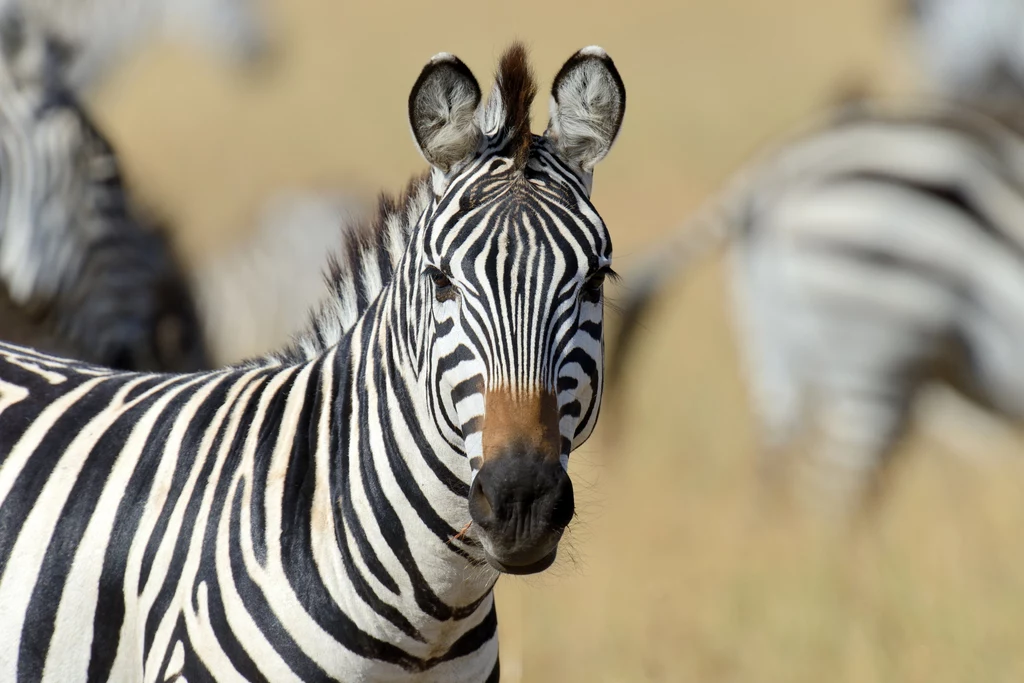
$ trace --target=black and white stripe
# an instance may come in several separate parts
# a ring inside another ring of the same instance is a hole
[[[812,424],[819,439],[813,450],[810,487],[804,489],[821,503],[844,511],[877,477],[908,425],[911,406],[923,388],[936,383],[948,386],[998,414],[1016,420],[1024,418],[1024,369],[1018,352],[1024,339],[1024,139],[1016,131],[965,107],[898,108],[862,105],[792,142],[751,168],[668,247],[663,246],[627,288],[626,321],[614,348],[613,375],[634,347],[637,326],[647,305],[671,275],[714,245],[728,241],[738,334],[769,466]]]
[[[521,46],[503,56],[494,92],[484,108],[476,80],[460,60],[441,54],[426,66],[410,97],[410,116],[419,146],[434,168],[398,201],[383,203],[375,225],[339,259],[330,277],[339,302],[318,313],[311,332],[282,354],[204,375],[120,374],[0,345],[0,680],[85,681],[251,680],[282,681],[422,680],[475,681],[499,679],[493,589],[499,571],[529,573],[549,566],[574,508],[565,462],[594,426],[600,401],[603,335],[601,282],[611,262],[611,238],[589,199],[592,168],[608,152],[622,119],[626,94],[612,62],[600,48],[585,48],[568,61],[554,82],[551,125],[543,137],[530,134],[528,114],[534,88]]]

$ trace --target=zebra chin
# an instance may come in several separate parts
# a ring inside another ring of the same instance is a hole
[[[537,561],[525,565],[511,564],[505,564],[488,553],[484,556],[489,565],[500,572],[515,575],[526,575],[538,573],[547,569],[553,564],[557,556],[557,546],[547,554]]]

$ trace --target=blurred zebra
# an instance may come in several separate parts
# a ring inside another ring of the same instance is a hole
[[[12,339],[112,367],[141,370],[194,370],[206,366],[204,347],[188,285],[164,232],[140,218],[128,203],[116,155],[76,99],[46,64],[51,55],[48,42],[8,16],[0,21],[0,45],[4,57],[0,69],[0,282],[3,286],[5,319],[0,320],[0,338]]]
[[[523,48],[515,44],[503,57],[487,104],[471,71],[453,55],[438,54],[424,67],[409,96],[409,117],[417,146],[432,168],[396,200],[383,199],[373,227],[352,237],[330,276],[335,296],[316,316],[310,330],[286,351],[222,371],[181,375],[115,373],[0,343],[0,681],[499,681],[497,626],[493,588],[500,573],[530,574],[550,567],[575,508],[567,458],[591,434],[599,413],[603,372],[603,285],[612,257],[611,236],[590,199],[594,166],[609,153],[625,111],[625,89],[610,58],[598,47],[583,48],[567,61],[554,80],[546,134],[532,135],[529,113],[536,90]]]
[[[77,92],[93,88],[105,79],[116,66],[155,36],[178,38],[201,44],[242,65],[251,66],[265,63],[271,55],[271,42],[263,15],[263,0],[0,0],[0,17],[14,15],[32,24],[59,49],[61,70],[68,85]]]
[[[369,213],[359,201],[340,192],[292,191],[279,192],[264,204],[251,233],[224,252],[206,254],[195,263],[192,277],[201,320],[205,331],[211,357],[216,366],[236,362],[282,347],[308,324],[308,311],[319,307],[331,295],[323,274],[328,270],[330,255],[341,253],[349,236]]]
[[[962,107],[936,106],[899,109],[865,103],[845,110],[831,122],[795,140],[748,169],[720,199],[710,203],[670,245],[660,245],[628,281],[622,326],[611,351],[610,378],[622,376],[647,306],[674,275],[714,247],[728,243],[739,340],[761,433],[765,474],[778,474],[782,456],[811,425],[818,439],[797,483],[813,504],[842,516],[876,490],[894,447],[907,430],[914,401],[924,387],[945,385],[994,413],[1018,421],[1024,414],[1024,219],[1024,137],[991,118]]]
[[[1019,109],[1024,103],[1024,0],[903,0],[905,9],[901,27],[909,39],[915,61],[921,68],[931,89],[943,97],[983,105],[994,110]]]

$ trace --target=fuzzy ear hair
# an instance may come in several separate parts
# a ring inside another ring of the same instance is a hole
[[[415,140],[422,154],[429,163],[444,172],[449,171],[453,165],[474,153],[482,135],[475,117],[481,98],[481,91],[477,80],[463,62],[453,55],[442,53],[437,55],[425,66],[413,87],[409,99],[409,118]]]
[[[556,151],[587,174],[608,153],[620,129],[625,110],[626,96],[624,85],[612,60],[601,47],[592,46],[580,50],[565,63],[554,80],[550,104],[550,120],[546,135],[555,142]]]

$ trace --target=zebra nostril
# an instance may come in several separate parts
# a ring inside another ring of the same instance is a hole
[[[494,519],[494,512],[491,502],[488,498],[483,486],[479,474],[472,485],[469,500],[469,510],[472,520],[486,530],[490,529],[493,525]]]
[[[575,511],[574,500],[574,492],[570,477],[563,472],[555,488],[554,499],[552,507],[550,520],[553,527],[561,529],[567,527],[571,521]]]

